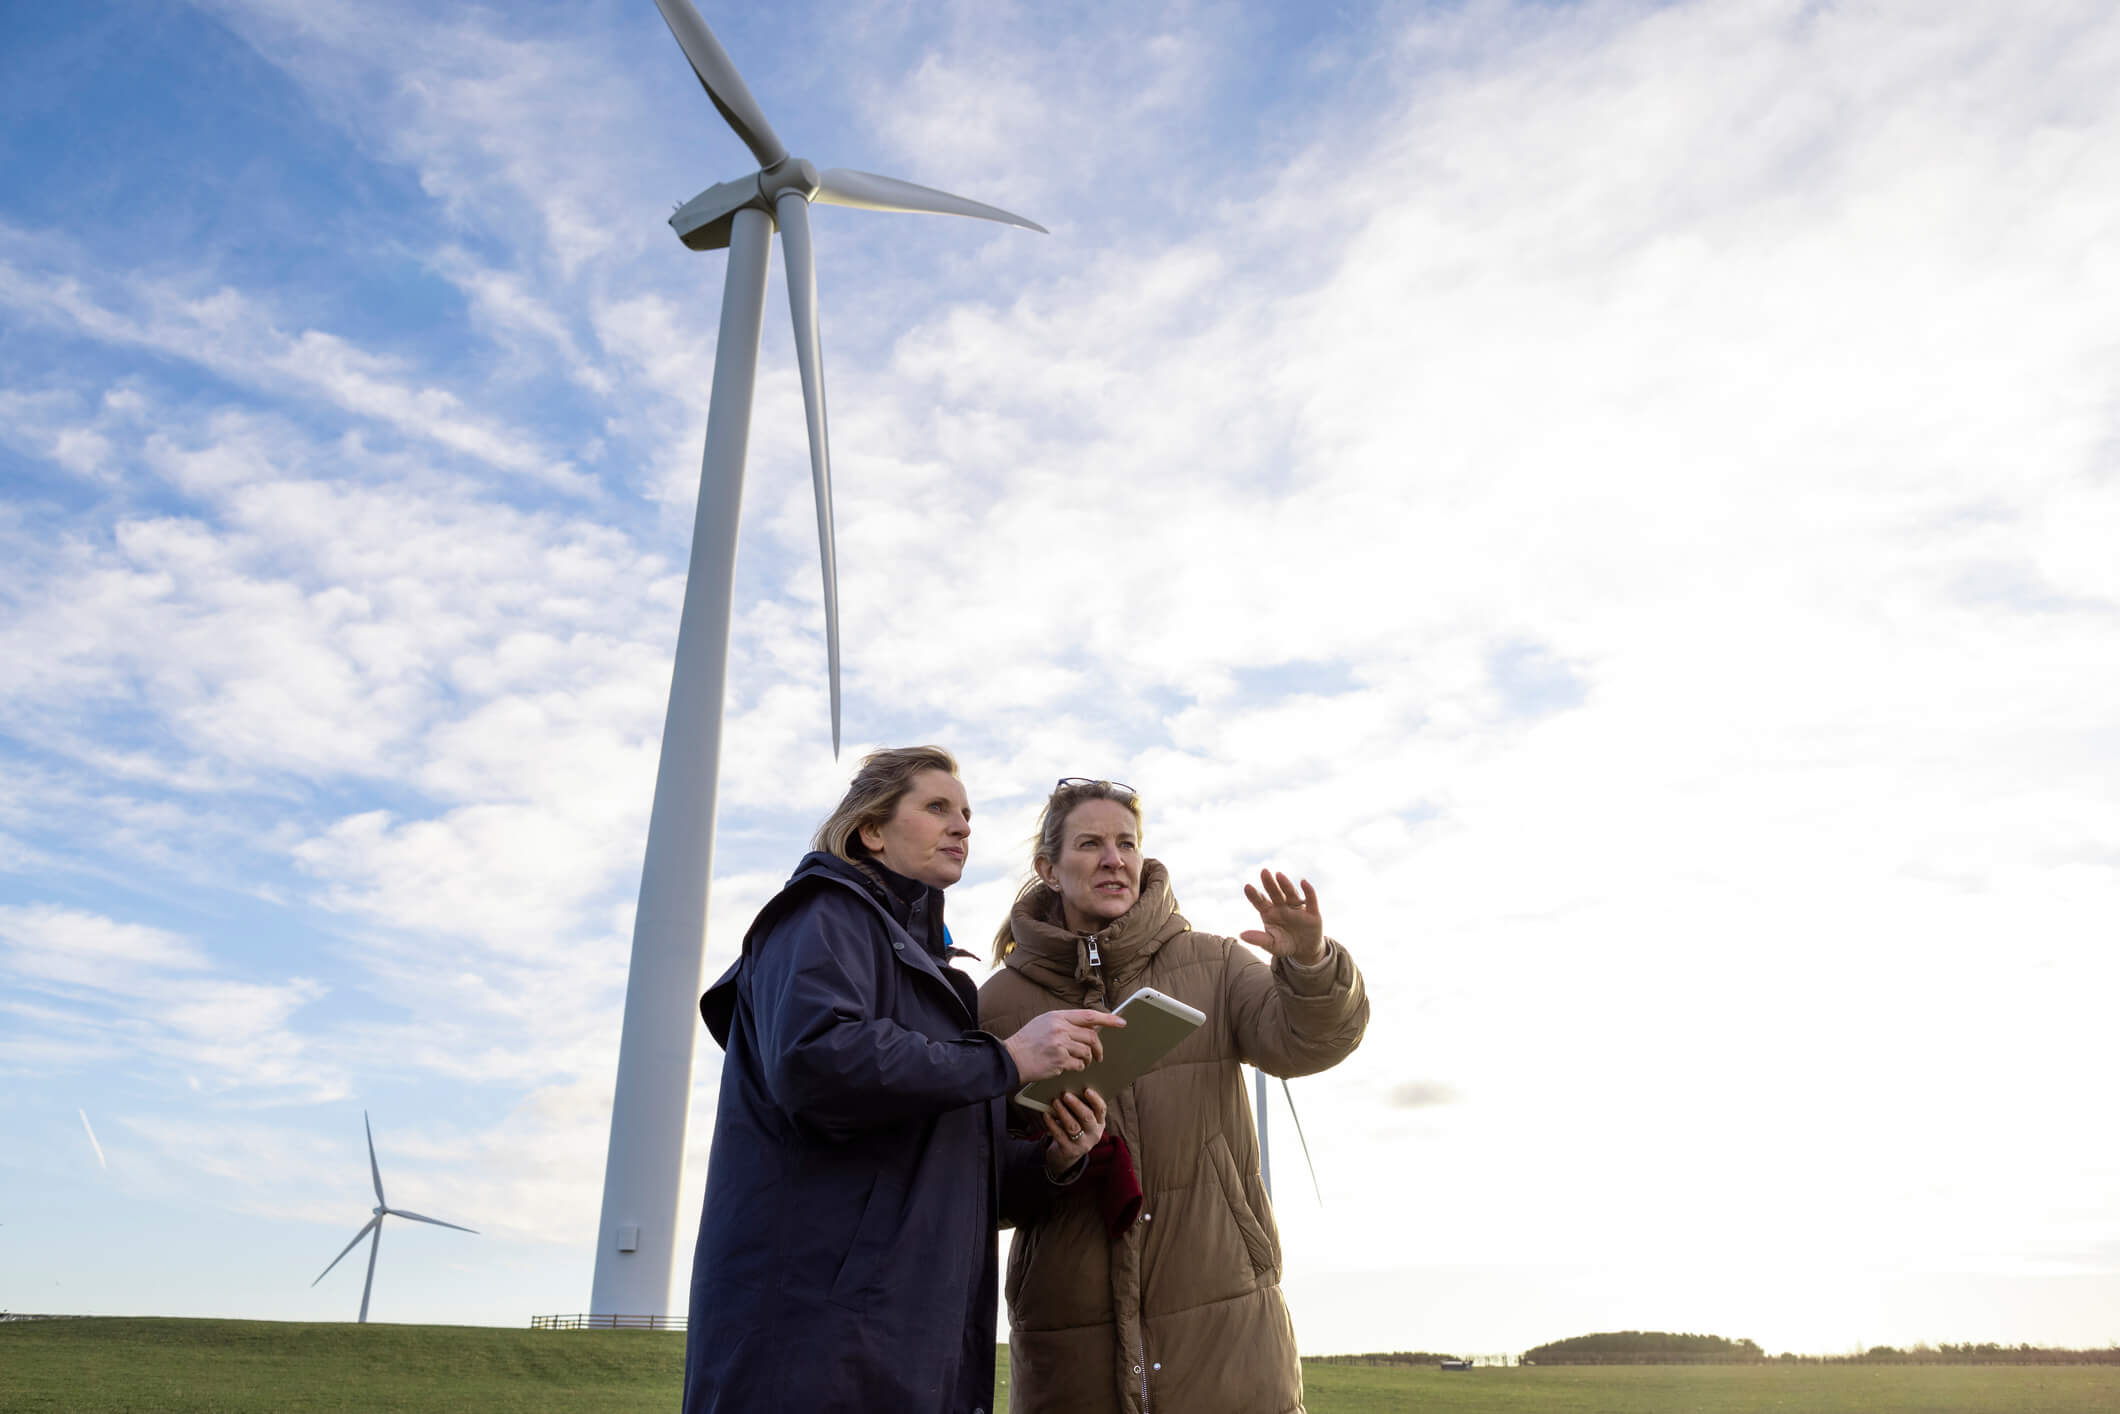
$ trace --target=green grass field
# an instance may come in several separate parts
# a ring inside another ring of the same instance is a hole
[[[556,1332],[470,1327],[290,1323],[136,1318],[95,1318],[0,1323],[0,1410],[84,1414],[167,1412],[171,1414],[351,1414],[361,1411],[419,1414],[477,1410],[596,1414],[675,1410],[681,1383],[683,1337],[665,1332]]]
[[[1478,1369],[1461,1372],[1305,1363],[1306,1402],[1311,1414],[1372,1414],[1413,1409],[1427,1414],[1735,1414],[1782,1410],[1794,1414],[2112,1414],[2120,1409],[2120,1367],[1767,1365],[1753,1366],[1628,1366]]]
[[[673,1413],[677,1405],[684,1339],[664,1333],[113,1318],[0,1323],[0,1411],[49,1411],[53,1414],[240,1414],[453,1414],[466,1410],[535,1414]],[[2111,1414],[2120,1408],[2120,1367],[1941,1367],[1825,1366],[1526,1368],[1461,1371],[1305,1364],[1311,1414],[1370,1414],[1406,1410],[1443,1414],[1743,1414],[1787,1410],[1794,1414]]]

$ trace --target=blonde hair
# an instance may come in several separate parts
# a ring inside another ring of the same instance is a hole
[[[939,770],[957,777],[958,765],[950,753],[936,745],[879,749],[864,757],[842,800],[819,826],[812,840],[812,848],[852,861],[857,858],[858,831],[867,826],[881,826],[892,818],[900,801],[911,790],[914,779],[924,771]]]
[[[1124,806],[1135,819],[1137,837],[1145,832],[1139,795],[1126,787],[1107,780],[1062,783],[1051,793],[1041,812],[1032,855],[1033,875],[1022,887],[994,937],[992,963],[998,966],[1015,945],[1011,922],[1017,906],[1046,896],[1048,887],[1034,868],[1040,861],[1058,861],[1067,820],[1078,806],[1095,800],[1109,800]]]

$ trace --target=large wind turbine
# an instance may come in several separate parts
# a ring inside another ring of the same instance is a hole
[[[313,1288],[365,1237],[370,1238],[371,1248],[358,1319],[363,1324],[367,1320],[382,1223],[385,1216],[397,1216],[408,1220],[436,1225],[476,1234],[473,1230],[407,1211],[389,1208],[383,1191],[367,1114],[364,1110],[364,1129],[367,1133],[371,1171],[377,1202],[370,1220],[312,1283]]]
[[[655,1],[712,104],[760,163],[760,171],[705,190],[677,208],[669,223],[692,250],[729,249],[688,576],[635,922],[591,1302],[593,1314],[667,1315],[703,960],[737,528],[772,231],[780,230],[806,416],[821,556],[833,750],[840,740],[838,605],[825,404],[808,205],[814,201],[866,209],[972,216],[1041,231],[1045,228],[1007,211],[893,178],[844,169],[820,169],[788,152],[724,50],[688,0]]]

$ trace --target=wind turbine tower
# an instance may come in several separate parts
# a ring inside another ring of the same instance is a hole
[[[878,210],[971,216],[1040,231],[1045,229],[1010,212],[901,180],[847,169],[822,169],[789,153],[731,61],[689,0],[655,0],[707,97],[760,164],[755,173],[708,188],[679,207],[669,223],[691,250],[729,250],[688,574],[636,913],[590,1309],[596,1315],[668,1315],[701,986],[738,521],[772,232],[780,232],[805,409],[820,546],[833,751],[839,750],[841,714],[836,566],[815,271],[808,212],[811,202]]]
[[[1260,1153],[1261,1176],[1269,1201],[1274,1197],[1269,1136],[1267,1073],[1254,1066],[1256,1130]],[[1288,1081],[1284,1076],[1280,1082],[1318,1200],[1322,1206],[1322,1192]]]

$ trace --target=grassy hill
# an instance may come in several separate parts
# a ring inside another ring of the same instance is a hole
[[[154,1414],[456,1414],[467,1409],[536,1414],[676,1414],[681,1383],[683,1336],[668,1333],[124,1318],[76,1318],[0,1323],[0,1413]],[[1637,1366],[1489,1369],[1447,1373],[1428,1367],[1369,1367],[1305,1362],[1310,1414],[1376,1414],[1415,1409],[1431,1414],[1731,1414],[1776,1410],[1829,1414],[2108,1414],[2120,1407],[2120,1367],[1910,1367],[1845,1365]]]
[[[0,1410],[84,1414],[125,1411],[210,1411],[214,1414],[426,1414],[430,1411],[507,1410],[531,1414],[613,1414],[676,1410],[681,1386],[684,1337],[668,1333],[617,1331],[552,1332],[493,1328],[128,1318],[81,1318],[0,1323]]]

